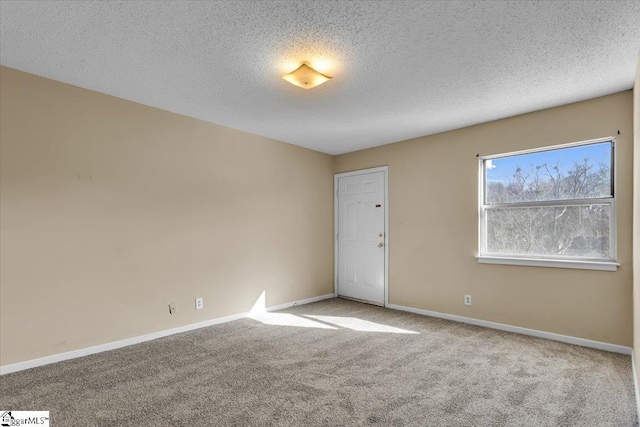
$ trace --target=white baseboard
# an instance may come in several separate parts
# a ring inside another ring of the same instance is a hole
[[[637,419],[639,426],[640,424],[640,397],[637,378],[637,374],[634,355],[633,350],[631,355],[632,361],[632,368],[634,388],[636,404],[637,415]]]
[[[98,353],[116,349],[176,334],[206,327],[220,324],[242,319],[248,317],[249,313],[246,312],[187,325],[139,336],[80,349],[16,363],[3,366],[0,366],[0,375],[7,374],[45,365]],[[279,305],[267,308],[267,311],[274,311],[294,306],[307,304],[335,297],[333,293],[325,295]]]
[[[553,340],[585,347],[593,348],[621,354],[632,355],[632,348],[624,346],[585,339],[548,332],[531,329],[499,323],[455,315],[426,310],[405,306],[393,304],[386,304],[387,308],[403,311],[459,322],[515,333]]]
[[[288,308],[295,306],[308,304],[317,302],[328,299],[335,298],[335,294],[331,293],[332,294],[328,294],[320,296],[297,301],[278,305],[269,307],[265,310],[268,312],[276,311]]]

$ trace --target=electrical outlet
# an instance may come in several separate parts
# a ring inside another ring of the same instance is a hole
[[[203,308],[203,298],[196,298],[195,301],[195,309],[198,310]]]
[[[472,305],[472,296],[470,295],[465,295],[464,298],[464,304],[469,306]]]
[[[174,303],[170,303],[169,306],[169,313],[171,314],[175,314],[177,310],[176,308],[176,304]]]

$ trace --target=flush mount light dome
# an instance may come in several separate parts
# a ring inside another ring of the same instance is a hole
[[[295,70],[282,76],[283,79],[301,88],[308,89],[315,87],[331,79],[332,77],[323,74],[315,70],[305,62]]]

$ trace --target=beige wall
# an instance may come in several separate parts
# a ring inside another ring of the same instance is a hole
[[[4,365],[154,332],[249,310],[264,289],[270,306],[333,292],[332,187],[332,160],[330,156],[1,67],[0,73],[1,113],[1,248],[0,363]],[[204,310],[194,311],[194,298],[204,297]],[[169,302],[177,302],[178,314],[168,315]]]
[[[634,142],[633,159],[634,157],[634,171],[633,173],[635,186],[634,186],[633,209],[633,279],[634,325],[634,355],[636,370],[636,382],[640,385],[640,373],[638,369],[640,366],[640,57],[639,55],[633,92]]]
[[[632,346],[632,238],[632,91],[626,91],[609,96],[435,135],[334,157],[334,172],[341,172],[383,165],[389,165],[389,299],[391,303],[497,322],[626,346]],[[478,161],[475,154],[488,155],[604,137],[617,136],[618,259],[621,265],[617,272],[478,264],[474,256],[477,251],[478,221]],[[473,306],[463,306],[464,294],[473,295]]]

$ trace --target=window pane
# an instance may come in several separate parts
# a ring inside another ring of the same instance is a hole
[[[554,200],[611,197],[611,142],[605,142],[579,146],[484,160],[486,191],[486,204]]]
[[[487,252],[491,254],[534,255],[589,258],[610,258],[610,204],[595,204],[592,205],[487,209]]]

